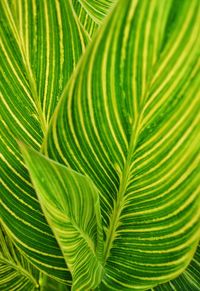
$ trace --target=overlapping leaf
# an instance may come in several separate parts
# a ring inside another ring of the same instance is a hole
[[[175,278],[185,269],[192,257],[199,238],[200,199],[198,189],[199,174],[197,170],[198,158],[198,119],[197,96],[200,83],[198,56],[200,42],[199,35],[200,6],[198,1],[125,1],[121,0],[116,7],[92,43],[70,82],[54,115],[44,147],[45,154],[89,176],[97,186],[101,194],[101,206],[105,229],[106,241],[104,258],[105,266],[105,274],[100,289],[105,290],[144,290]]]
[[[114,5],[117,1],[118,0],[100,0],[102,1],[96,0],[72,0],[72,3],[75,11],[82,25],[89,35],[90,36],[92,36],[102,22],[102,21],[107,14],[113,9]]]
[[[32,291],[37,289],[39,286],[39,273],[26,259],[22,254],[20,254],[7,234],[1,224],[0,229],[0,290],[8,291],[11,290],[13,291],[28,290]]]
[[[103,267],[102,268],[103,248],[103,237],[98,190],[89,179],[59,164],[49,160],[35,151],[28,148],[22,145],[21,149],[27,166],[41,205],[45,215],[56,237],[68,266],[72,275],[72,290],[88,290],[95,287],[101,282]]]
[[[65,285],[60,282],[56,281],[50,277],[47,276],[43,274],[40,277],[40,290],[43,291],[68,291],[68,290],[70,291],[70,287]]]
[[[83,52],[88,41],[88,33],[84,29],[77,16],[70,0],[56,0],[46,1],[42,0],[14,1],[2,0],[0,4],[0,64],[1,128],[1,174],[3,182],[3,189],[1,196],[0,214],[4,222],[10,230],[18,245],[39,268],[51,275],[64,280],[71,280],[71,276],[66,273],[66,265],[58,245],[43,215],[19,150],[16,139],[23,141],[39,150],[48,126],[49,121],[65,85]]]

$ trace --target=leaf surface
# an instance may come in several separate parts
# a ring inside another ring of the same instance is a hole
[[[151,289],[153,291],[169,291],[173,290],[182,291],[186,291],[190,290],[195,291],[199,291],[200,289],[200,245],[198,245],[197,249],[193,258],[186,270],[177,278],[171,281],[164,284],[162,284],[156,287]]]
[[[40,279],[40,290],[43,291],[70,291],[71,289],[70,287],[57,281],[52,278],[45,275],[46,274],[41,274]]]
[[[102,260],[103,242],[99,196],[96,186],[87,178],[59,164],[44,157],[37,152],[22,145],[21,150],[35,188],[44,213],[56,237],[72,276],[72,290],[89,290],[89,288],[94,288],[100,283],[102,275],[103,268],[101,264]]]
[[[92,36],[102,22],[105,16],[111,11],[115,4],[118,0],[100,0],[102,1],[96,0],[72,0],[72,3],[75,11],[82,25],[89,35],[90,36]]]
[[[200,83],[198,52],[200,41],[199,27],[200,11],[199,1],[126,1],[120,0],[92,42],[69,83],[54,114],[43,148],[46,155],[89,176],[99,189],[101,197],[101,208],[106,237],[104,257],[105,273],[99,290],[144,290],[177,277],[186,267],[192,258],[199,239],[200,198],[198,188],[199,175],[197,170],[198,160],[198,90]]]
[[[18,246],[26,253],[35,265],[48,274],[66,281],[72,280],[70,274],[66,272],[66,265],[61,252],[52,232],[47,223],[39,204],[21,155],[16,139],[24,142],[39,151],[48,127],[49,121],[60,98],[62,92],[89,40],[88,32],[84,28],[76,14],[71,0],[62,0],[40,1],[36,0],[18,1],[1,0],[0,5],[0,92],[1,104],[0,108],[1,122],[0,128],[1,132],[1,174],[3,185],[0,197],[0,215],[3,221],[9,229]],[[84,15],[87,19],[87,10]]]
[[[15,291],[26,290],[35,291],[39,286],[39,274],[38,270],[33,267],[19,251],[18,251],[8,235],[2,225],[0,225],[0,290],[10,290]]]

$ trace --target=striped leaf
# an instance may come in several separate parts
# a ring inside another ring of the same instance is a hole
[[[70,281],[72,276],[66,271],[66,266],[63,256],[51,230],[48,225],[41,209],[17,144],[16,139],[23,141],[39,151],[47,130],[49,121],[59,100],[64,87],[76,65],[89,40],[88,32],[84,28],[76,14],[71,0],[52,0],[48,1],[42,0],[1,0],[0,5],[0,90],[1,104],[0,108],[1,120],[1,175],[3,182],[3,188],[1,193],[0,216],[10,231],[17,244],[26,254],[34,264],[48,274],[60,279]]]
[[[22,254],[18,252],[18,251],[9,237],[5,231],[2,225],[0,225],[0,290],[8,291],[12,290],[13,291],[27,290],[31,291],[36,290],[39,286],[38,279],[39,281],[39,273],[26,259]]]
[[[40,291],[70,291],[70,287],[55,280],[50,277],[47,276],[43,274],[41,274],[40,279]]]
[[[72,3],[75,11],[82,25],[87,32],[89,36],[92,36],[102,22],[103,18],[104,19],[105,15],[109,14],[117,0],[100,0],[102,1],[96,0],[72,0]]]
[[[186,270],[177,278],[164,284],[159,285],[156,287],[149,290],[147,291],[190,291],[188,290],[195,291],[199,291],[200,289],[200,245],[198,245],[198,247],[192,260]]]
[[[103,242],[103,234],[101,224],[101,220],[99,196],[97,189],[88,177],[84,177],[78,173],[44,157],[37,152],[22,145],[21,150],[28,169],[39,200],[48,221],[60,246],[61,250],[71,272],[73,281],[72,290],[89,290],[89,288],[94,288],[100,283],[102,275],[103,268],[101,264],[102,260]]]
[[[200,85],[199,62],[198,57],[200,42],[199,26],[200,16],[200,4],[198,0],[142,1],[128,1],[120,0],[88,48],[81,62],[70,80],[53,117],[43,147],[44,154],[90,177],[99,190],[105,235],[104,268],[105,273],[99,290],[145,290],[176,277],[184,270],[192,258],[200,236],[200,197],[198,189],[199,174],[197,170],[198,158],[198,90]]]

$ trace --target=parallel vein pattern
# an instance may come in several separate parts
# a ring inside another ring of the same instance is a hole
[[[18,246],[28,255],[32,262],[45,272],[63,280],[71,280],[71,276],[66,271],[66,265],[59,247],[43,215],[19,150],[16,139],[27,143],[37,150],[41,147],[43,137],[46,133],[49,121],[65,85],[76,65],[88,41],[87,33],[82,26],[74,11],[71,1],[60,1],[56,0],[46,1],[42,0],[14,1],[2,0],[0,4],[0,56],[1,62],[0,67],[1,127],[1,174],[3,185],[3,190],[0,197],[0,214],[2,219],[11,232]]]
[[[6,233],[4,229],[1,224],[0,229],[0,290],[8,291],[11,290],[13,291],[28,290],[32,291],[39,287],[38,281],[39,277],[39,273],[19,252],[14,245]]]
[[[8,1],[4,0],[4,4],[2,8],[5,13],[5,18],[3,18],[5,25],[9,24],[9,28],[6,35],[4,30],[2,34],[5,37],[4,42],[11,51],[12,47],[8,40],[8,35],[15,39],[20,50],[21,56],[25,64],[25,69],[29,74],[29,82],[33,92],[31,92],[36,103],[41,106],[41,113],[47,126],[49,120],[59,99],[64,86],[69,78],[86,46],[88,40],[86,34],[80,26],[78,21],[74,16],[73,9],[70,1],[60,1],[56,0],[50,1],[16,1],[13,7]],[[7,58],[4,62],[8,62]],[[8,58],[11,57],[9,53]]]
[[[103,268],[102,266],[103,238],[100,209],[99,194],[97,189],[90,179],[44,157],[37,152],[22,145],[21,149],[32,180],[45,215],[56,237],[62,251],[64,257],[72,275],[72,291],[81,290],[88,290],[97,287],[101,280]]]
[[[102,21],[107,14],[109,14],[117,0],[104,0],[98,1],[100,0],[71,0],[75,11],[82,25],[87,32],[89,36],[92,36],[102,22]]]
[[[162,284],[156,287],[151,289],[151,291],[169,291],[173,290],[180,291],[186,291],[190,290],[195,291],[199,291],[200,289],[200,245],[198,245],[198,247],[194,256],[190,264],[184,272],[177,278],[165,284]]]
[[[53,117],[43,151],[49,156],[89,176],[100,190],[102,211],[106,237],[104,258],[105,264],[105,274],[101,286],[102,290],[144,290],[175,278],[185,269],[192,257],[200,236],[200,198],[198,188],[199,175],[197,170],[198,160],[198,91],[200,80],[198,56],[200,41],[199,33],[200,9],[199,1],[125,1],[121,0],[111,14],[92,43],[70,82]]]

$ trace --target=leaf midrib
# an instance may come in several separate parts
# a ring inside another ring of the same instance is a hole
[[[139,131],[143,114],[139,114],[135,122],[132,127],[132,132],[127,152],[128,152],[127,157],[122,174],[118,193],[117,194],[117,198],[116,203],[114,200],[114,205],[113,210],[110,221],[111,221],[108,230],[105,245],[104,260],[104,264],[105,264],[110,254],[111,249],[116,236],[116,230],[119,225],[119,221],[121,212],[123,208],[122,206],[124,201],[125,195],[124,195],[126,191],[128,182],[131,165],[131,163],[132,157],[135,151],[136,144],[139,133]]]
[[[75,220],[71,218],[70,221],[71,219],[71,223],[72,225],[80,235],[82,237],[83,241],[85,241],[87,245],[93,254],[95,256],[96,256],[95,251],[95,247],[94,243],[87,232],[84,233],[84,229],[83,231],[82,228],[80,228],[78,224]]]
[[[0,255],[0,262],[1,262],[9,266],[15,270],[16,270],[17,273],[21,274],[30,281],[31,281],[33,285],[37,288],[38,287],[38,283],[34,277],[31,272],[28,271],[21,265],[20,258],[21,259],[23,255],[20,252],[17,248],[16,247],[16,251],[19,251],[19,253],[20,259],[17,257],[15,253],[14,244],[11,240],[11,238],[7,237],[10,239],[10,247],[13,249],[9,249],[5,239],[4,238],[0,239],[2,240],[1,245],[5,244],[5,257],[4,254],[3,248],[1,248]],[[1,225],[2,221],[0,219],[0,230],[1,234],[3,233],[1,229]],[[8,257],[11,257],[12,260],[8,259]],[[29,265],[29,262],[27,261],[27,265]],[[24,255],[24,259],[27,260],[26,258]],[[6,256],[6,252],[8,256],[7,258]],[[14,259],[13,257],[15,257],[15,261]],[[14,251],[14,255],[13,253]],[[4,227],[5,229],[5,226]]]
[[[100,20],[98,18],[91,14],[90,10],[88,9],[87,5],[84,0],[78,0],[83,9],[85,10],[94,22],[98,25],[100,24]],[[93,7],[91,8],[96,11],[98,11]],[[92,5],[88,3],[88,6],[90,6]]]
[[[0,262],[1,262],[9,266],[13,269],[17,271],[16,272],[24,276],[25,277],[34,284],[35,287],[38,287],[38,284],[34,277],[32,276],[30,272],[29,272],[20,265],[17,265],[19,264],[13,262],[8,259],[5,258],[0,255]]]
[[[35,103],[36,109],[37,109],[38,119],[38,120],[39,121],[44,137],[47,131],[47,124],[45,118],[40,102],[37,92],[35,79],[33,75],[28,57],[25,50],[24,43],[19,34],[14,18],[14,16],[10,10],[10,6],[9,8],[6,1],[4,1],[4,8],[5,6],[7,11],[6,13],[9,18],[9,22],[15,36],[16,41],[20,50],[20,51],[23,61],[26,70],[27,80],[28,78],[28,83],[30,87],[31,94]]]
[[[77,231],[84,243],[86,243],[87,246],[89,250],[97,259],[97,260],[101,266],[101,263],[95,251],[95,246],[93,242],[90,238],[88,233],[84,233],[84,230],[81,229],[78,224],[74,219],[74,218],[69,216],[62,210],[63,211],[58,211],[59,215],[61,216],[64,221],[68,221],[74,229],[76,231]],[[53,232],[56,240],[59,246],[63,256],[65,259],[66,255],[62,245],[59,232],[58,233],[55,226],[58,225],[54,223],[53,224],[52,219],[49,218],[49,215],[47,215],[46,218],[48,222],[49,226],[50,225]],[[66,263],[71,272],[72,272],[71,266],[69,266],[69,263],[66,259]],[[48,211],[47,208],[42,206],[44,212]],[[41,205],[45,205],[45,201],[41,202]],[[57,211],[55,210],[54,210],[55,212]]]

